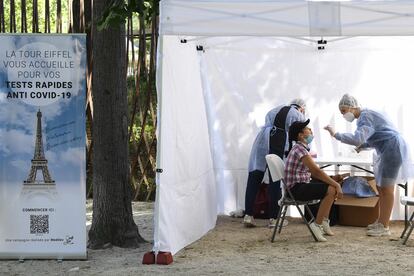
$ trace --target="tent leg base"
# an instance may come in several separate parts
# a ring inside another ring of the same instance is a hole
[[[162,265],[168,265],[172,263],[173,262],[173,258],[171,252],[165,252],[159,251],[157,255],[157,259],[156,263]]]
[[[155,264],[155,253],[154,251],[150,251],[150,252],[145,253],[143,257],[142,264],[150,265],[151,264]]]

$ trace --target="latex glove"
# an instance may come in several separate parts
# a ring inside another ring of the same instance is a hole
[[[354,150],[358,153],[364,150],[370,150],[370,146],[366,143],[364,143],[356,147],[355,148]]]
[[[323,128],[328,131],[333,138],[335,134],[336,133],[334,128],[332,126],[328,125]]]

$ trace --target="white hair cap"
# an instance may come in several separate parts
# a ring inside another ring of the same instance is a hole
[[[302,108],[306,108],[306,104],[304,100],[300,98],[295,98],[297,99],[293,99],[290,103],[290,105],[296,105]]]
[[[358,103],[356,99],[352,96],[348,94],[344,94],[339,102],[339,107],[343,107],[343,106],[347,107],[351,107],[354,108],[358,107]]]

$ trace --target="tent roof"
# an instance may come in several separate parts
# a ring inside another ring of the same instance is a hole
[[[160,4],[160,35],[225,36],[367,36],[414,35],[414,1],[403,0],[397,1],[319,1],[275,0],[162,0]]]

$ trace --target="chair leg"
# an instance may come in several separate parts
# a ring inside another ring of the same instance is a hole
[[[308,229],[312,235],[315,241],[318,241],[317,238],[313,232],[310,227],[310,223],[314,222],[313,221],[313,219],[311,219],[311,222],[308,222],[305,217],[304,214],[297,203],[295,201],[295,204],[300,214]],[[306,203],[305,206],[304,204],[305,208],[305,209],[309,209],[309,208]]]
[[[289,206],[285,205],[283,210],[282,211],[281,218],[280,222],[278,226],[278,233],[280,234],[282,229],[286,214],[288,207]]]
[[[276,233],[279,223],[279,222],[281,218],[282,211],[285,207],[286,206],[282,204],[279,209],[278,215],[277,218],[276,224],[273,231],[271,242],[273,243],[275,238]]]
[[[410,225],[411,226],[412,225],[412,221],[414,217],[414,211],[411,216],[410,217],[410,218],[406,224],[405,222],[405,227],[400,237],[401,238],[405,237],[404,236],[404,235],[408,229]]]
[[[304,205],[305,209],[305,212],[306,210],[311,218],[308,222],[309,224],[315,221],[315,218],[308,205],[306,205],[308,204]]]
[[[407,234],[404,239],[403,244],[404,245],[405,245],[407,241],[413,230],[414,226],[414,225],[410,220],[409,225],[410,223],[410,227]]]

